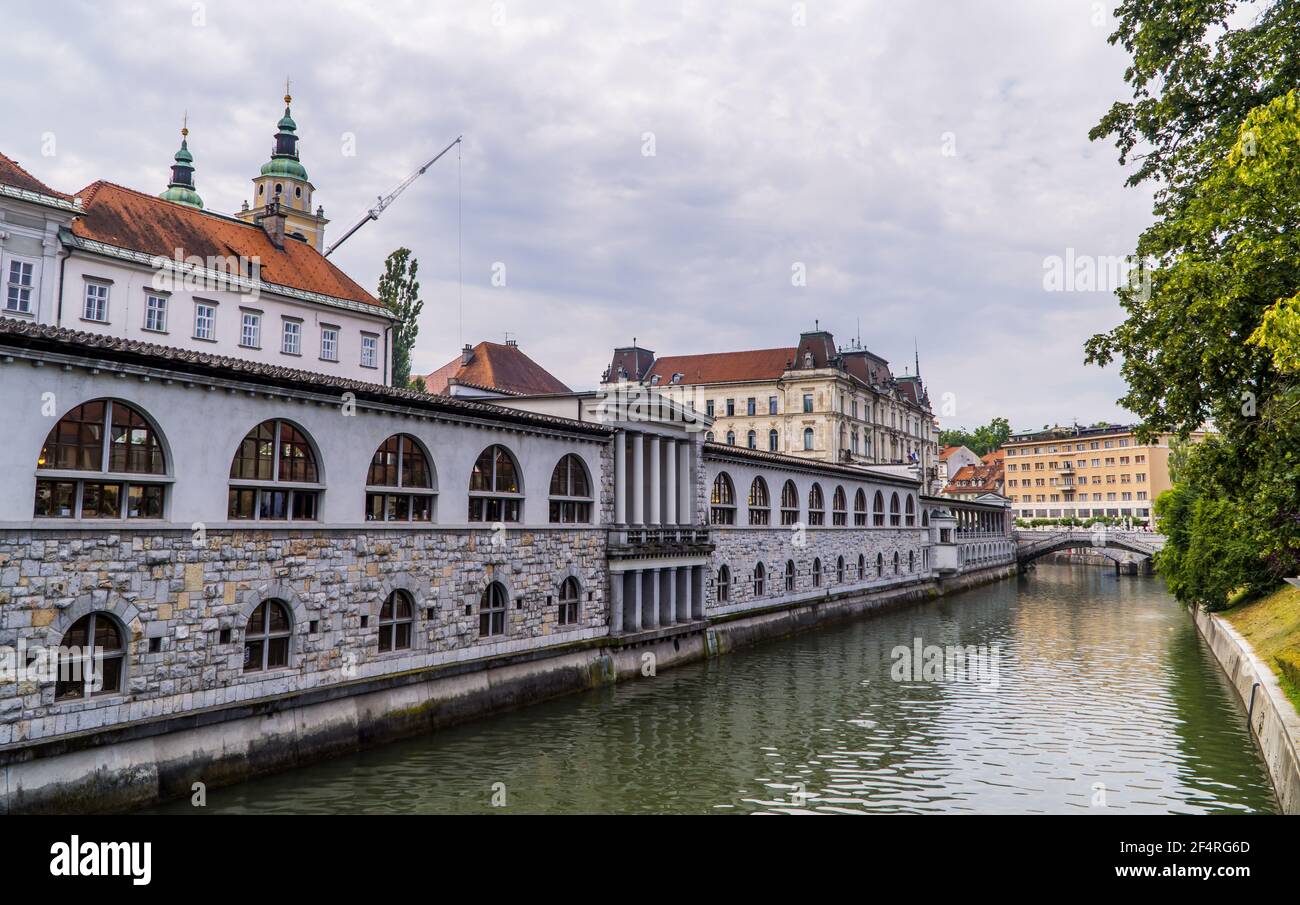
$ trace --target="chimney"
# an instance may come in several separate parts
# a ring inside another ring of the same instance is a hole
[[[462,351],[461,362],[463,367],[464,366],[468,365],[472,359],[473,355],[473,349],[469,344],[465,344]]]
[[[256,219],[268,236],[275,248],[283,248],[286,225],[286,215],[278,200],[269,201],[263,211]]]
[[[517,340],[512,338],[507,338],[504,344],[508,347],[517,348],[518,344]]]

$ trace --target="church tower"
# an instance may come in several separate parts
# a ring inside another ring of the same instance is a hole
[[[187,146],[188,127],[186,122],[181,130],[182,138],[181,146],[174,156],[174,162],[171,168],[172,176],[167,189],[158,196],[165,200],[203,210],[203,202],[195,189],[193,157]]]
[[[260,175],[253,179],[254,199],[252,207],[246,202],[236,216],[246,222],[255,223],[266,210],[268,204],[275,202],[280,212],[286,215],[284,234],[302,238],[322,253],[325,249],[324,228],[328,222],[321,207],[312,208],[314,188],[299,158],[297,127],[291,115],[290,107],[292,99],[286,82],[285,110],[277,128],[271,159],[261,167]]]

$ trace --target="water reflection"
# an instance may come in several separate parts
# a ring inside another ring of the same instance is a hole
[[[504,784],[507,812],[733,813],[786,811],[845,812],[1187,813],[1273,811],[1277,806],[1262,762],[1247,735],[1244,716],[1189,620],[1154,578],[1124,576],[1085,566],[1041,566],[1034,574],[949,598],[768,645],[623,686],[593,691],[302,770],[209,792],[207,812],[490,813],[494,785]],[[891,650],[920,638],[924,644],[999,646],[997,688],[979,683],[894,682],[890,679]],[[175,813],[194,810],[180,801],[164,809]]]

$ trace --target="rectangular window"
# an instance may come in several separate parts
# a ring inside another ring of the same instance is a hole
[[[805,413],[809,413],[813,412],[813,394],[804,394],[802,398],[803,402],[803,410]]]
[[[196,303],[195,310],[194,338],[202,340],[215,341],[215,306],[203,303]]]
[[[283,354],[296,355],[301,355],[301,340],[302,324],[297,321],[285,320],[283,324],[282,349]]]
[[[747,415],[752,416],[756,415],[756,399],[752,397],[747,398]]]
[[[144,329],[151,332],[166,333],[167,325],[167,297],[150,293],[146,297],[146,305]]]
[[[777,396],[770,396],[768,402],[769,402],[768,409],[770,415],[774,415],[777,414]]]
[[[714,417],[714,401],[711,399],[706,400],[706,413],[707,417],[712,418]]]
[[[378,337],[370,334],[363,334],[361,344],[361,366],[368,368],[378,368]]]
[[[735,413],[735,408],[734,399],[727,399],[725,409],[727,417],[733,417]]]
[[[333,327],[322,327],[321,336],[321,344],[320,359],[327,361],[338,361],[338,329]]]
[[[83,319],[98,322],[108,322],[108,314],[109,288],[107,284],[87,282],[86,286],[83,313]]]
[[[255,312],[245,311],[241,313],[241,323],[240,346],[247,348],[256,349],[260,348],[260,321],[261,315]]]
[[[5,309],[12,312],[23,313],[31,313],[31,299],[34,282],[34,268],[32,263],[15,260],[11,260],[9,266]]]

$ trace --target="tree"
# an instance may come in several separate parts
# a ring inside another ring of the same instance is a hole
[[[940,431],[939,442],[941,446],[966,446],[978,455],[982,456],[1001,447],[1010,437],[1010,423],[1006,418],[995,417],[986,425],[978,427],[972,432],[968,432],[964,427],[953,430]]]
[[[397,387],[407,387],[410,379],[411,353],[419,329],[418,319],[423,307],[423,302],[419,297],[419,283],[417,279],[418,262],[405,247],[394,250],[385,261],[385,271],[379,282],[378,294],[381,301],[398,319],[393,329],[393,361],[391,385]]]
[[[423,376],[416,375],[409,378],[408,388],[417,392],[424,393],[428,392],[425,379]]]

